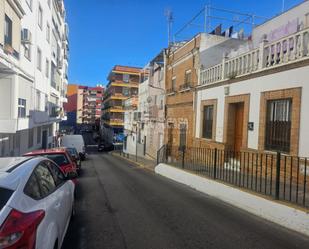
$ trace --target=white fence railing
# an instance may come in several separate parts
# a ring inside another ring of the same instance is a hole
[[[274,42],[270,43],[263,41],[258,48],[257,48],[233,58],[223,58],[221,63],[206,69],[200,71],[200,85],[210,84],[237,77],[274,67],[309,58],[309,27],[303,30]]]

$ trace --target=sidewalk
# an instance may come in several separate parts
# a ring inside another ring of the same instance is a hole
[[[122,158],[135,164],[143,168],[145,168],[149,170],[154,171],[157,164],[156,160],[152,159],[148,157],[142,157],[138,156],[125,153],[124,153],[121,151],[113,151],[111,154]]]
[[[188,186],[201,192],[223,201],[233,206],[237,207],[255,215],[295,231],[309,236],[309,211],[303,208],[290,205],[281,201],[271,199],[266,196],[261,195],[238,188],[235,186],[225,184],[212,179],[201,176],[187,170],[177,168],[177,167],[162,163],[161,163],[155,167],[155,173],[161,175],[170,179]]]

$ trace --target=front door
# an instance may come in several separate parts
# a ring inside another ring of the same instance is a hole
[[[44,130],[42,133],[42,149],[47,149],[47,130]]]
[[[234,137],[234,150],[235,152],[239,152],[241,150],[243,138],[243,130],[244,112],[244,103],[239,103],[235,104],[235,126],[234,132],[235,130]]]

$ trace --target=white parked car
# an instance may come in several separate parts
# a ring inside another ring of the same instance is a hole
[[[84,160],[86,156],[85,145],[84,140],[82,135],[66,135],[62,137],[62,146],[64,147],[71,148],[75,148],[79,154],[82,160]]]
[[[50,160],[42,157],[22,157],[16,158],[0,158],[0,248],[50,249],[60,249],[68,227],[72,214],[74,214],[74,192],[75,184],[65,176],[56,164]]]

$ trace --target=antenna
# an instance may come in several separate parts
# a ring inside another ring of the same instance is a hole
[[[167,19],[168,27],[168,45],[172,44],[171,43],[171,38],[172,34],[171,36],[172,30],[172,24],[174,19],[173,18],[173,14],[171,10],[170,9],[166,9],[164,14]]]
[[[282,0],[282,14],[284,12],[285,8],[285,0]]]

